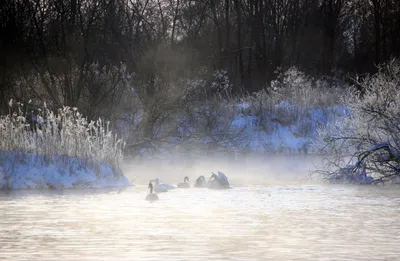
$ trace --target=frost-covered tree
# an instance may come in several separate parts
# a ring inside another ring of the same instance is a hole
[[[348,106],[349,114],[343,121],[338,121],[319,130],[319,140],[316,144],[326,157],[326,169],[321,171],[330,182],[368,183],[392,181],[400,176],[400,61],[393,60],[389,63],[379,67],[379,72],[358,82],[361,91],[354,91],[344,97],[344,103]]]

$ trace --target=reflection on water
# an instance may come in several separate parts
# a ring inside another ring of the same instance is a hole
[[[129,188],[123,191],[113,190],[99,190],[48,192],[23,191],[0,194],[0,260],[211,260],[400,260],[400,188],[396,187],[313,186],[271,187],[260,186],[238,187],[224,191],[213,191],[206,189],[180,189],[159,195],[160,201],[152,203],[144,201],[147,191],[145,186]]]

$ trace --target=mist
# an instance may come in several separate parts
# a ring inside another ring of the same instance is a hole
[[[215,172],[220,171],[227,175],[232,186],[261,185],[268,185],[315,184],[317,181],[311,177],[310,173],[317,167],[322,165],[322,158],[314,155],[269,155],[253,153],[250,154],[237,156],[217,155],[201,155],[194,157],[186,157],[179,154],[171,156],[167,159],[158,159],[155,157],[151,159],[138,160],[126,158],[123,163],[122,167],[125,175],[130,180],[134,180],[134,184],[145,185],[152,179],[158,178],[163,182],[170,184],[176,184],[183,181],[184,177],[188,176],[192,185],[199,176],[203,175],[207,179],[211,176],[211,172]]]

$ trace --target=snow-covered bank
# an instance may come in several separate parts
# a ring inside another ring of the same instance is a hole
[[[315,141],[317,134],[317,129],[330,123],[341,120],[348,115],[348,111],[347,107],[343,105],[339,105],[322,108],[323,107],[316,107],[302,108],[282,101],[280,104],[274,106],[274,110],[263,115],[253,115],[250,113],[240,113],[232,120],[231,125],[234,128],[241,129],[243,137],[247,142],[240,145],[237,149],[249,152],[273,153],[294,154],[307,154],[311,152],[311,144]]]
[[[101,188],[117,186],[129,186],[131,185],[128,179],[120,173],[116,173],[111,167],[105,164],[91,163],[84,160],[63,156],[52,156],[51,158],[43,156],[18,152],[0,151],[0,189],[38,189],[43,188],[58,189],[81,188]]]
[[[258,153],[270,155],[303,155],[316,153],[311,146],[316,139],[318,128],[340,121],[347,117],[349,112],[345,105],[338,105],[323,107],[312,106],[302,107],[284,102],[280,102],[267,111],[257,110],[252,104],[244,103],[236,104],[229,107],[213,120],[215,124],[207,131],[198,131],[198,129],[205,128],[206,122],[200,118],[195,122],[187,121],[186,125],[177,127],[177,135],[159,139],[149,140],[150,146],[146,143],[142,146],[137,146],[137,151],[132,151],[132,155],[145,159],[151,158],[160,159],[174,159],[176,155],[182,153],[184,157],[220,152],[232,155],[240,155]]]
[[[68,188],[100,188],[114,186],[129,186],[130,182],[123,176],[120,167],[124,146],[124,142],[111,132],[110,123],[100,119],[93,121],[89,121],[78,112],[76,108],[64,107],[54,112],[47,108],[46,104],[38,108],[29,104],[13,103],[11,99],[10,104],[10,114],[0,115],[0,189],[47,188],[59,189]]]

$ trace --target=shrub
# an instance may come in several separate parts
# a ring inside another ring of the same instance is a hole
[[[326,107],[336,105],[342,95],[343,90],[348,86],[336,79],[331,79],[327,77],[322,77],[319,79],[315,79],[307,75],[295,67],[291,67],[285,71],[277,70],[277,79],[271,82],[271,96],[275,101],[275,105],[283,101],[296,105],[299,107]]]
[[[256,116],[257,120],[256,125],[269,134],[279,131],[282,126],[290,127],[292,132],[297,136],[308,137],[314,137],[317,127],[342,116],[343,112],[340,98],[345,92],[346,86],[332,85],[325,79],[316,80],[306,75],[295,67],[292,67],[282,73],[279,69],[277,79],[271,82],[269,90],[262,90],[243,98],[241,102],[248,105],[244,111],[246,114]]]
[[[332,182],[345,176],[345,179],[359,181],[358,177],[367,178],[368,182],[388,181],[400,175],[400,62],[394,60],[389,63],[379,67],[379,72],[357,83],[362,91],[354,90],[342,100],[349,108],[349,116],[344,119],[319,130],[319,139],[315,145],[326,157],[326,170],[322,172],[325,178]],[[340,171],[350,167],[351,171]]]

